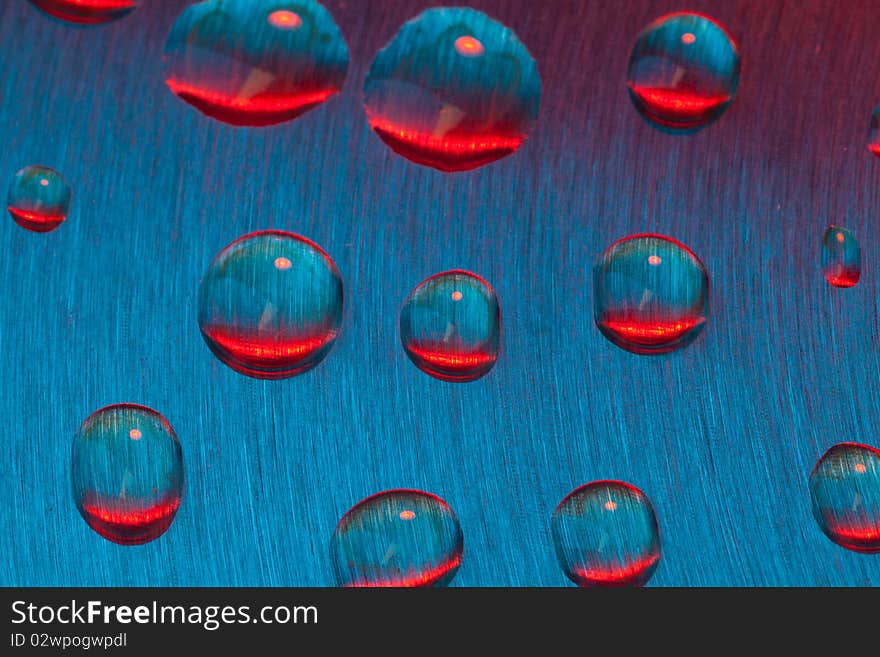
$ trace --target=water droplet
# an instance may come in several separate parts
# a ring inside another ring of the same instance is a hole
[[[333,534],[330,544],[331,559],[338,584],[347,587],[421,587],[446,585],[453,579],[461,563],[463,552],[463,535],[455,514],[446,502],[431,494],[414,490],[393,490],[376,494],[360,502],[344,515]]]
[[[318,246],[305,238],[282,231],[268,230],[245,235],[223,249],[211,263],[200,285],[198,307],[198,321],[203,338],[215,355],[233,370],[255,378],[276,379],[290,377],[310,370],[323,360],[332,348],[341,327],[343,307],[343,285],[339,272],[331,258]]]
[[[822,531],[834,542],[848,549],[865,553],[880,553],[880,451],[869,446],[855,443],[842,443],[832,447],[820,458],[809,477],[813,513]]]
[[[79,512],[92,529],[107,540],[124,545],[142,544],[158,538],[171,526],[178,509],[183,491],[184,476],[181,446],[175,433],[166,419],[154,410],[133,404],[117,404],[100,409],[87,418],[74,438],[72,454],[72,475],[74,498]]]
[[[880,157],[880,105],[871,114],[867,147],[870,152],[879,157]]]
[[[477,168],[513,153],[520,147],[537,117],[541,94],[541,83],[536,63],[529,52],[512,31],[480,12],[467,8],[434,8],[426,11],[404,25],[388,45],[378,53],[371,66],[365,82],[365,107],[370,125],[380,138],[396,152],[414,162],[444,171],[462,171]]]
[[[554,512],[550,522],[557,556],[566,576],[580,586],[642,586],[652,577],[661,557],[659,533],[655,514],[650,501],[639,489],[620,481],[597,481],[578,488],[565,497]]]
[[[317,0],[299,0],[294,4],[282,5],[276,0],[209,0],[187,7],[174,22],[165,47],[166,83],[173,93],[208,116],[235,126],[267,126],[291,120],[319,105],[341,89],[347,73],[349,52],[343,36],[330,13]]]
[[[702,263],[690,249],[673,239],[659,235],[641,234],[619,240],[605,251],[594,271],[594,308],[596,325],[607,339],[623,349],[640,354],[666,353],[687,345],[701,332],[708,316],[708,276]]]
[[[823,236],[822,249],[822,268],[825,279],[831,286],[847,288],[855,286],[859,282],[861,271],[861,254],[859,242],[853,234],[843,226],[830,225]]]
[[[80,25],[92,25],[106,23],[121,18],[134,10],[141,4],[141,0],[29,0],[31,4],[54,18]]]
[[[500,347],[501,316],[497,297],[487,282],[472,273],[456,270],[438,274],[419,284],[410,294],[404,303],[400,316],[400,335],[405,352],[415,365],[428,374],[445,381],[460,382],[472,381],[483,376],[491,370],[497,360]]]
[[[640,114],[655,125],[674,132],[688,132],[701,128],[721,116],[733,100],[738,86],[740,73],[740,57],[733,39],[724,27],[710,18],[692,13],[677,13],[660,18],[645,28],[638,36],[630,58],[627,79],[630,96]]]
[[[15,174],[8,188],[7,201],[7,208],[10,214],[19,225],[34,232],[48,232],[54,230],[67,218],[72,194],[70,187],[59,173],[50,168],[36,165],[26,167]]]

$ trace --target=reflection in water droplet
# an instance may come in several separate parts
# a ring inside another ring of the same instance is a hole
[[[98,410],[85,420],[74,440],[72,454],[72,475],[74,498],[79,512],[93,530],[108,540],[125,545],[142,544],[158,538],[171,526],[180,505],[184,482],[184,474],[181,447],[176,435],[167,420],[154,410],[139,405],[119,404]]]
[[[349,587],[421,587],[446,585],[453,579],[462,561],[463,549],[463,536],[456,516],[446,502],[431,494],[413,490],[393,490],[376,494],[360,502],[344,515],[333,534],[330,544],[331,559],[338,585]]]
[[[426,373],[445,381],[466,382],[480,378],[491,370],[497,360],[500,348],[501,315],[498,300],[490,285],[481,278],[468,272],[457,270],[438,274],[424,281],[413,290],[405,301],[400,314],[400,336],[405,351],[414,364]]]
[[[59,173],[50,168],[42,166],[29,166],[16,173],[9,185],[7,197],[7,209],[18,225],[35,232],[47,232],[55,230],[68,216],[72,193],[70,187]]]
[[[681,243],[664,236],[644,234],[621,239],[605,251],[594,271],[594,303],[595,321],[602,334],[617,346],[637,354],[665,353],[688,345],[701,331],[708,317],[708,276],[703,265],[693,252]]]
[[[639,34],[630,58],[627,79],[630,96],[638,111],[655,125],[676,132],[686,132],[701,128],[721,116],[733,100],[739,83],[740,59],[735,43],[725,28],[710,18],[692,13],[678,13],[663,17],[652,23]]]
[[[823,274],[827,282],[832,286],[846,288],[855,286],[859,282],[861,271],[861,252],[859,243],[855,236],[844,227],[831,225],[826,231],[823,237],[821,262]]]
[[[426,11],[404,25],[390,43],[378,53],[370,68],[365,84],[365,106],[371,128],[395,151],[414,162],[445,171],[462,171],[476,168],[511,154],[519,148],[537,117],[541,93],[541,83],[535,61],[513,32],[482,13],[469,8],[434,8]]]
[[[80,25],[91,25],[109,22],[124,17],[142,4],[141,0],[29,0],[33,5],[47,14],[55,18]]]
[[[219,359],[235,371],[257,378],[276,379],[290,377],[310,370],[323,360],[333,346],[341,327],[343,307],[343,285],[339,272],[331,258],[319,247],[307,239],[286,232],[269,230],[243,236],[228,246],[215,257],[202,280],[199,291],[198,320],[204,340]]]
[[[570,493],[553,512],[551,527],[558,560],[566,575],[579,586],[641,586],[651,578],[659,562],[661,554],[658,528],[654,510],[648,498],[637,488],[619,481],[598,481],[583,486]]]
[[[813,514],[823,532],[834,542],[848,549],[865,553],[880,553],[880,450],[864,445],[853,443],[842,443],[832,447],[820,458],[809,477]]]
[[[349,52],[341,32],[328,11],[317,0],[298,0],[296,4],[280,8],[278,0],[208,0],[187,7],[174,22],[165,47],[166,83],[172,92],[210,117],[237,126],[265,126],[291,120],[322,103],[341,89],[347,73]]]

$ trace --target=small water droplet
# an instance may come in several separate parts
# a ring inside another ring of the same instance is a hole
[[[409,295],[403,305],[400,316],[400,335],[405,352],[415,365],[428,374],[445,381],[460,382],[472,381],[483,376],[491,370],[497,360],[500,348],[501,315],[497,297],[487,282],[475,275],[465,271],[455,270],[438,274],[419,284]]]
[[[414,162],[444,171],[464,171],[479,167],[509,155],[520,147],[537,118],[541,94],[541,83],[535,60],[512,31],[480,12],[467,8],[431,8],[406,23],[388,45],[376,55],[365,81],[365,107],[370,125],[380,138],[396,152]]]
[[[740,57],[733,39],[724,27],[708,17],[691,13],[677,13],[660,18],[645,28],[637,37],[629,62],[627,82],[631,98],[640,114],[655,125],[674,132],[688,132],[701,128],[721,116],[733,100],[738,86],[740,73]]]
[[[880,105],[872,111],[870,122],[867,148],[873,155],[880,157]]]
[[[29,0],[31,4],[50,16],[61,20],[80,25],[93,25],[105,23],[122,18],[142,4],[141,0]]]
[[[164,417],[152,409],[132,404],[117,404],[100,409],[86,419],[74,438],[72,454],[72,475],[74,498],[79,512],[92,529],[107,540],[124,545],[144,544],[161,536],[173,522],[183,495],[184,475],[181,446],[173,429]]]
[[[245,235],[223,249],[214,259],[203,278],[199,289],[198,320],[204,340],[216,356],[233,370],[255,378],[280,379],[307,372],[322,361],[330,351],[340,331],[343,311],[343,283],[335,263],[320,247],[305,238],[282,231],[267,230]]]
[[[660,541],[656,517],[650,501],[639,489],[620,481],[598,481],[579,487],[564,498],[552,515],[551,528],[558,560],[567,577],[581,586],[642,586],[652,577],[661,557]]]
[[[349,587],[421,587],[446,585],[452,580],[462,562],[463,548],[463,537],[459,523],[453,511],[445,501],[431,494],[414,490],[393,490],[376,494],[360,502],[342,517],[330,541],[331,557],[338,585]]]
[[[594,308],[596,325],[605,337],[621,348],[639,354],[653,354],[666,353],[687,345],[698,336],[706,322],[708,314],[708,276],[702,263],[690,249],[673,239],[659,235],[641,234],[619,240],[605,251],[594,271]]]
[[[809,477],[813,514],[823,532],[834,542],[850,550],[866,553],[880,553],[880,451],[870,446],[854,443],[842,443],[833,446],[820,458]]]
[[[294,5],[280,8],[278,0],[207,0],[186,7],[172,26],[165,48],[166,83],[173,93],[206,115],[223,122],[238,126],[267,126],[291,120],[319,105],[341,89],[347,73],[350,53],[341,32],[330,13],[317,0],[300,0]]]
[[[821,261],[823,274],[827,282],[832,286],[846,288],[853,287],[859,282],[861,271],[861,252],[859,243],[855,236],[848,230],[842,226],[830,225],[823,236]]]
[[[68,216],[72,193],[71,188],[59,173],[48,167],[35,165],[26,167],[16,173],[9,185],[7,197],[7,209],[14,220],[21,226],[34,232],[50,232],[62,224]]]

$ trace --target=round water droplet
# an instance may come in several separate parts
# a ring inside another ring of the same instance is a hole
[[[821,529],[834,542],[853,551],[868,553],[880,553],[880,451],[869,446],[855,443],[842,443],[832,447],[820,458],[809,477],[813,513]]]
[[[661,556],[659,533],[655,514],[649,499],[637,488],[620,481],[597,481],[578,488],[565,497],[553,513],[551,526],[557,557],[566,575],[579,586],[640,586],[646,583],[654,573]]]
[[[424,281],[413,290],[405,301],[400,314],[400,335],[405,352],[416,366],[428,374],[446,381],[459,382],[474,381],[490,371],[497,360],[500,348],[501,315],[497,297],[487,282],[472,273],[456,270],[438,274]]]
[[[446,502],[431,494],[414,490],[393,490],[376,494],[360,502],[343,516],[333,534],[330,544],[331,559],[338,585],[349,587],[421,587],[446,585],[453,579],[461,563],[463,552],[463,535],[455,514]]]
[[[843,226],[830,225],[823,237],[821,258],[823,275],[828,283],[833,286],[846,288],[855,286],[859,282],[861,271],[861,252],[859,243],[855,236]]]
[[[80,25],[92,25],[106,23],[121,18],[130,13],[141,4],[141,0],[29,0],[31,4],[54,18]]]
[[[154,410],[133,404],[117,404],[98,410],[85,420],[74,439],[72,454],[72,477],[74,497],[79,512],[92,529],[108,540],[125,545],[142,544],[158,538],[170,527],[178,510],[183,492],[184,476],[181,446],[175,433],[166,419]]]
[[[541,83],[535,60],[513,32],[482,13],[469,8],[434,8],[426,11],[404,25],[388,45],[378,53],[370,68],[365,84],[365,108],[371,128],[395,151],[414,162],[444,171],[462,171],[477,168],[513,153],[520,147],[537,118],[541,94]]]
[[[740,73],[740,57],[734,41],[725,28],[710,18],[692,13],[676,13],[661,18],[652,23],[639,34],[630,58],[627,79],[630,96],[639,112],[655,125],[673,131],[691,131],[704,126],[721,116],[733,100],[738,86]]]
[[[701,332],[708,316],[708,276],[702,263],[690,249],[675,240],[660,235],[642,234],[621,239],[605,251],[594,271],[594,309],[596,325],[607,339],[623,349],[640,354],[666,353],[689,344]]]
[[[198,321],[204,340],[216,356],[233,370],[256,378],[277,379],[289,377],[308,371],[321,362],[331,349],[340,330],[343,310],[343,285],[339,272],[331,258],[318,246],[305,238],[282,231],[268,230],[245,235],[223,249],[211,263],[200,285],[198,307]]]
[[[291,120],[319,105],[341,89],[346,76],[349,59],[349,51],[341,32],[328,11],[317,0],[298,0],[294,3],[271,0],[208,0],[187,7],[174,22],[165,47],[166,83],[173,93],[208,116],[235,126],[266,126]]]
[[[42,166],[29,166],[16,173],[9,185],[7,197],[7,209],[18,225],[35,232],[48,232],[54,230],[67,218],[72,194],[70,187],[59,173],[50,168]]]

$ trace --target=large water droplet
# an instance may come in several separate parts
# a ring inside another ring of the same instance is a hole
[[[704,126],[718,118],[732,102],[738,86],[740,73],[740,57],[733,39],[723,26],[707,17],[691,13],[677,13],[660,18],[645,28],[638,36],[630,58],[627,77],[630,96],[638,111],[653,124],[674,131],[690,131]]]
[[[338,584],[349,587],[421,587],[446,585],[452,580],[461,563],[463,551],[463,535],[455,514],[446,502],[431,494],[414,490],[393,490],[376,494],[360,502],[344,515],[333,534],[330,544],[331,559]]]
[[[298,0],[294,3],[271,0],[209,0],[187,7],[175,21],[166,43],[164,56],[167,86],[179,97],[210,117],[237,126],[265,126],[291,120],[322,103],[342,88],[348,68],[349,51],[341,32],[328,11],[317,0]]]
[[[861,271],[861,252],[859,242],[851,232],[842,226],[830,225],[823,236],[821,261],[823,274],[827,282],[833,286],[846,288],[855,286],[859,282]]]
[[[125,545],[142,544],[158,538],[170,527],[180,505],[184,482],[184,476],[181,446],[173,429],[163,416],[149,408],[131,404],[117,404],[98,410],[85,420],[74,439],[72,454],[72,475],[74,498],[79,512],[93,530],[108,540]]]
[[[708,276],[702,263],[690,249],[675,240],[660,235],[642,234],[621,239],[605,251],[594,271],[594,311],[596,324],[604,336],[617,346],[637,354],[652,354],[665,353],[687,345],[699,334],[708,318]]]
[[[10,183],[7,196],[7,209],[18,225],[35,232],[47,232],[55,230],[68,216],[72,193],[70,187],[59,173],[48,167],[34,165],[25,168],[17,172]]]
[[[880,451],[869,446],[855,443],[842,443],[832,447],[820,458],[809,477],[813,513],[822,531],[834,542],[851,550],[867,553],[880,553]]]
[[[646,583],[654,573],[661,556],[659,533],[654,510],[649,500],[639,489],[620,481],[597,481],[578,488],[565,497],[553,513],[551,526],[557,557],[566,575],[579,586],[640,586]]]
[[[393,150],[414,162],[445,171],[462,171],[476,168],[515,152],[525,139],[538,114],[541,92],[541,81],[534,59],[512,31],[480,12],[466,8],[434,8],[426,11],[404,25],[388,45],[378,53],[370,68],[365,84],[365,106],[370,126]]]
[[[136,9],[143,2],[140,0],[29,0],[33,5],[47,14],[55,18],[80,25],[91,25],[105,23],[121,18]]]
[[[315,367],[330,351],[340,330],[343,310],[343,285],[339,272],[331,258],[318,246],[305,238],[282,231],[268,230],[245,235],[223,249],[214,259],[203,278],[199,289],[198,322],[205,341],[217,357],[235,371],[257,378],[276,379],[294,376]]]
[[[472,273],[456,270],[438,274],[419,284],[410,294],[404,303],[400,316],[400,336],[405,351],[414,364],[427,373],[444,381],[465,382],[480,378],[491,370],[497,360],[500,347],[501,316],[497,297],[487,282]]]

